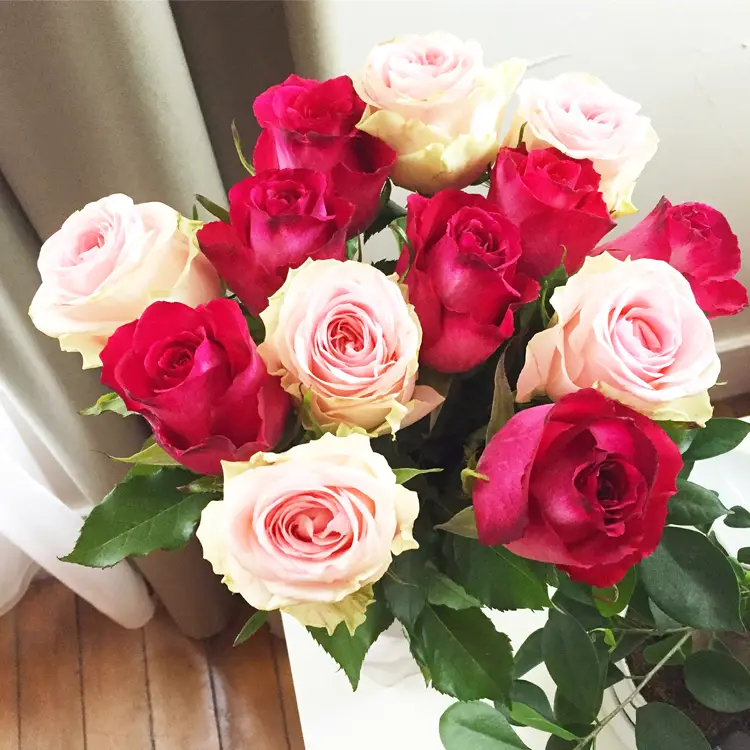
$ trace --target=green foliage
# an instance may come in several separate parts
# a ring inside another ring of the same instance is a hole
[[[450,534],[445,536],[443,544],[443,553],[446,573],[469,593],[490,608],[500,610],[541,609],[550,605],[546,581],[546,566],[517,556],[501,546],[486,547],[476,540]]]
[[[155,442],[153,438],[149,438],[144,445],[143,449],[134,455],[127,457],[110,457],[114,460],[123,463],[139,464],[153,466],[157,466],[176,467],[180,466],[179,462],[167,454],[162,447]]]
[[[160,468],[144,473],[136,466],[122,482],[113,489],[98,506],[94,507],[84,523],[81,533],[73,551],[62,560],[92,567],[109,567],[130,556],[146,555],[155,550],[175,550],[185,545],[192,536],[202,511],[211,500],[220,497],[206,492],[191,493],[180,490],[197,477],[186,469]]]
[[[750,547],[745,547],[738,550],[737,559],[740,563],[745,564],[750,564]]]
[[[406,215],[406,210],[388,197],[383,203],[383,193],[381,193],[381,206],[377,216],[370,226],[365,230],[364,235],[365,242],[374,235],[385,229],[395,220]],[[387,188],[390,195],[390,185],[387,181],[384,187],[384,193]]]
[[[196,194],[195,198],[199,204],[213,216],[217,219],[228,224],[230,223],[229,214],[227,210],[212,201],[208,198],[200,194]]]
[[[595,605],[600,614],[605,617],[612,617],[622,612],[628,605],[635,589],[637,582],[637,573],[635,568],[631,568],[617,585],[612,586],[605,589],[593,588],[592,595]]]
[[[750,528],[750,512],[745,508],[741,506],[734,506],[730,508],[730,514],[724,519],[724,523],[729,527],[734,528]]]
[[[524,642],[519,648],[514,657],[514,673],[518,679],[526,674],[544,661],[543,650],[543,629],[541,628],[530,634]]]
[[[439,473],[444,470],[441,468],[420,469],[416,468],[400,468],[398,469],[392,469],[398,484],[405,484],[415,477],[426,474]]]
[[[710,746],[700,731],[687,716],[674,707],[661,703],[649,703],[636,711],[636,725],[635,729],[637,750],[665,750],[673,748],[681,750],[711,750]]]
[[[546,695],[542,689],[535,684],[522,680],[516,680],[513,685],[511,697],[512,700],[510,710],[500,706],[496,707],[507,715],[509,719],[517,724],[534,728],[551,734],[566,740],[573,740],[577,739],[576,735],[564,728],[558,725]]]
[[[646,662],[653,665],[660,663],[663,658],[676,646],[683,637],[684,633],[679,633],[668,636],[648,645],[643,651],[643,655]],[[672,666],[684,664],[687,657],[691,652],[692,648],[691,641],[688,640],[683,643],[680,649],[674,652],[665,665]]]
[[[349,633],[345,624],[341,623],[331,636],[324,628],[307,628],[311,635],[328,654],[336,661],[348,678],[354,691],[358,687],[363,662],[367,653],[376,640],[393,623],[393,616],[384,603],[376,599],[367,608],[365,622],[358,627],[353,635]]]
[[[567,273],[562,265],[542,279],[539,300],[543,326],[546,328],[550,321],[551,317],[554,312],[549,302],[554,291],[557,287],[565,285],[568,279]]]
[[[489,443],[492,438],[514,415],[515,398],[507,377],[505,365],[505,352],[503,352],[497,363],[494,376],[494,387],[491,411],[486,433],[486,443]]]
[[[478,609],[455,610],[445,607],[426,604],[412,633],[412,652],[418,655],[431,679],[433,687],[438,691],[465,701],[476,700],[485,698],[503,703],[509,703],[513,666],[512,651],[508,637],[497,631],[491,621]]]
[[[504,715],[487,704],[479,702],[453,704],[440,718],[440,737],[445,750],[528,750],[528,746],[519,738]]]
[[[695,526],[699,527],[711,523],[718,518],[725,515],[730,511],[721,503],[717,493],[692,482],[678,478],[677,483],[678,492],[669,499],[667,523],[683,526]]]
[[[395,617],[409,628],[413,628],[426,603],[429,575],[429,571],[427,567],[428,557],[421,547],[415,550],[409,550],[394,558],[389,570],[383,578],[380,583],[386,604]]]
[[[358,235],[346,241],[346,258],[349,260],[353,260],[362,261],[362,246],[361,235]]]
[[[268,618],[268,612],[264,611],[258,611],[250,617],[237,636],[234,642],[234,647],[238,646],[250,639],[266,622]]]
[[[239,160],[242,165],[250,175],[255,175],[255,169],[251,162],[245,157],[239,133],[234,119],[232,120],[231,129],[233,141]]]
[[[602,700],[602,690],[600,679],[599,663],[595,648],[585,630],[573,617],[551,610],[543,632],[542,645],[545,665],[558,688],[558,692],[571,702],[588,719],[594,717],[598,711]]]
[[[453,534],[471,539],[477,539],[478,535],[475,513],[473,506],[470,506],[460,511],[444,524],[438,524],[435,528]]]
[[[396,272],[395,271],[397,261],[388,259],[382,259],[371,264],[379,270],[387,276],[389,276]]]
[[[704,705],[718,712],[736,713],[750,709],[750,671],[730,654],[715,650],[705,650],[694,653],[686,660],[684,674],[685,684],[694,697]]]
[[[481,607],[481,602],[466,592],[464,588],[434,568],[431,567],[427,595],[427,599],[431,604],[448,607],[457,610]]]
[[[707,422],[705,428],[697,430],[689,447],[684,453],[684,461],[694,461],[708,459],[725,453],[737,447],[750,433],[750,424],[741,420],[728,418],[713,418]]]
[[[692,530],[676,527],[666,527],[660,546],[653,554],[640,563],[639,575],[649,596],[657,606],[678,623],[701,629],[745,631],[740,617],[740,595],[738,582],[731,565],[725,555],[705,536]]]
[[[97,416],[106,412],[112,412],[124,417],[135,413],[128,410],[122,398],[117,394],[112,391],[101,396],[94,405],[78,412],[84,416]]]

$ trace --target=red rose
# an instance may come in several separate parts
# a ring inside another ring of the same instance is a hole
[[[581,267],[586,256],[591,254],[598,241],[615,226],[599,189],[600,177],[589,159],[579,160],[570,158],[553,148],[534,150],[528,154],[524,146],[516,149],[501,148],[491,175],[489,198],[501,213],[511,220],[520,230],[522,245],[522,255],[518,265],[520,270],[538,280],[559,266],[563,259],[568,273],[573,273]]]
[[[137,320],[117,328],[102,352],[102,382],[117,392],[130,410],[142,414],[152,426],[157,441],[169,455],[193,471],[205,474],[221,474],[221,461],[246,461],[256,452],[272,449],[281,438],[290,408],[290,399],[277,379],[269,374],[250,337],[246,323],[237,303],[226,299],[217,299],[194,309],[181,303],[153,302]]]
[[[346,260],[346,232],[354,210],[352,204],[328,193],[326,175],[305,169],[281,169],[260,172],[237,183],[229,191],[230,226],[220,221],[207,224],[196,233],[201,249],[238,297],[254,315],[267,308],[269,297],[281,287],[289,269],[299,267],[307,258]]]
[[[674,206],[664,196],[651,213],[632,229],[620,237],[598,248],[598,252],[608,252],[617,258],[651,258],[668,262],[688,280],[698,304],[709,318],[736,314],[748,305],[748,294],[744,286],[734,278],[741,266],[741,254],[737,239],[724,216],[714,208],[702,203],[685,203]]]
[[[668,499],[676,492],[676,477],[683,464],[678,448],[656,422],[592,389],[585,389],[561,398],[556,404],[533,407],[519,412],[494,436],[480,458],[476,471],[490,478],[474,482],[473,499],[480,541],[487,545],[503,544],[514,553],[533,560],[553,563],[569,573],[572,579],[600,587],[614,585],[635,564],[653,552],[659,543],[666,520]]]
[[[410,301],[415,307],[424,333],[419,361],[442,372],[459,372],[468,370],[485,360],[514,332],[513,311],[521,305],[536,298],[539,288],[536,282],[515,270],[522,250],[517,228],[509,220],[500,215],[486,198],[453,190],[443,190],[430,199],[414,194],[408,197],[407,234],[415,254],[413,265],[406,279]],[[404,246],[396,269],[402,275],[409,264],[409,250]]]
[[[349,232],[350,237],[360,233],[370,224],[378,210],[380,192],[396,160],[396,152],[381,140],[356,129],[366,106],[355,91],[351,79],[344,76],[320,82],[292,74],[283,83],[270,88],[256,99],[253,106],[255,115],[263,130],[257,142],[253,157],[255,166],[258,170],[277,168],[308,168],[325,173],[329,178],[335,192],[355,205],[355,212]]]

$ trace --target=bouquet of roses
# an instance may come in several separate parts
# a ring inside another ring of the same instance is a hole
[[[735,278],[741,262],[737,240],[721,213],[702,203],[671,204],[665,197],[633,230],[602,244],[620,216],[633,212],[632,187],[658,146],[656,133],[637,105],[587,74],[526,81],[522,59],[487,68],[478,44],[439,33],[404,37],[375,47],[356,81],[344,76],[321,82],[293,75],[256,98],[253,110],[263,130],[250,160],[234,128],[235,145],[249,176],[230,189],[228,211],[199,195],[198,202],[218,220],[203,224],[158,203],[139,204],[115,194],[76,211],[42,247],[39,265],[43,282],[29,310],[35,325],[100,372],[111,391],[85,412],[143,416],[154,433],[131,463],[129,475],[90,513],[68,561],[95,567],[185,544],[196,531],[206,557],[227,586],[259,610],[238,638],[248,638],[274,609],[296,617],[341,666],[356,688],[367,649],[396,620],[428,684],[462,701],[444,715],[440,731],[447,748],[521,748],[513,723],[549,731],[551,748],[589,748],[607,719],[597,722],[604,689],[626,676],[616,664],[645,641],[657,647],[656,667],[687,655],[693,631],[743,632],[750,619],[748,570],[711,541],[712,521],[748,526],[747,511],[725,508],[714,493],[688,481],[694,462],[735,448],[750,429],[743,421],[713,418],[708,391],[718,380],[719,364],[709,318],[736,313],[747,305],[747,292]],[[735,691],[734,711],[750,707],[750,672],[724,650],[715,649],[689,689],[710,704]],[[661,750],[665,730],[691,750],[706,743],[687,718],[650,703],[639,726],[639,749]],[[515,654],[485,610],[549,609],[549,621]],[[390,227],[398,258],[364,262],[363,244]],[[544,660],[558,688],[554,706],[522,675]],[[411,191],[403,206],[391,199],[391,184]],[[519,100],[509,127],[502,126],[513,92]]]

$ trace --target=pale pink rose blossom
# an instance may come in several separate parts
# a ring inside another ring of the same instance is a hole
[[[307,398],[312,417],[323,429],[334,431],[341,425],[362,429],[373,435],[396,430],[420,419],[439,405],[443,399],[433,388],[416,384],[422,331],[413,307],[405,299],[405,288],[370,265],[353,261],[309,260],[298,269],[290,271],[284,284],[269,300],[269,307],[260,314],[267,335],[258,349],[270,373],[281,378],[282,385],[299,403]],[[303,420],[310,416],[303,412]]]
[[[546,394],[554,401],[569,393],[593,387],[654,419],[704,423],[711,417],[712,409],[707,390],[717,382],[720,366],[710,323],[697,304],[689,284],[680,273],[664,261],[648,259],[620,261],[606,253],[587,258],[582,269],[554,292],[550,300],[556,314],[550,327],[532,338],[527,348],[526,361],[518,381],[517,400],[524,403],[537,394]]]
[[[31,304],[29,313],[36,327],[45,334],[59,339],[63,351],[76,351],[82,353],[84,368],[101,366],[99,355],[111,334],[120,326],[138,318],[148,305],[157,300],[176,301],[195,307],[222,295],[222,286],[209,261],[200,253],[195,238],[195,232],[202,224],[187,220],[167,205],[158,202],[135,204],[127,195],[115,194],[89,204],[69,217],[58,231],[43,244],[38,263],[42,283]]]
[[[372,600],[372,585],[384,575],[394,555],[418,547],[411,530],[420,509],[417,494],[398,484],[385,458],[372,450],[367,436],[355,434],[344,437],[326,435],[315,441],[294,447],[282,454],[258,453],[245,463],[224,462],[224,500],[210,503],[204,510],[197,533],[206,557],[231,591],[241,594],[252,606],[264,610],[283,609],[306,625],[327,628],[331,632],[343,621],[352,632],[364,619],[366,608]]]
[[[496,155],[500,140],[500,129],[505,109],[516,86],[526,69],[525,61],[514,59],[493,67],[485,67],[481,46],[475,41],[463,41],[448,32],[435,32],[425,35],[406,35],[378,45],[371,51],[362,74],[355,82],[356,91],[368,106],[358,128],[384,141],[399,154],[391,177],[397,185],[427,194],[446,188],[463,188],[485,171]]]
[[[602,81],[588,74],[570,73],[558,76],[552,80],[526,79],[518,88],[519,103],[510,133],[506,141],[508,145],[516,146],[523,125],[523,141],[529,150],[552,147],[575,159],[590,159],[602,178],[601,189],[610,211],[617,216],[636,212],[631,199],[636,180],[647,163],[655,155],[659,140],[649,118],[639,113],[642,105],[612,91]]]

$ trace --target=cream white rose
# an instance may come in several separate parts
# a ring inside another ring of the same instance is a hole
[[[631,200],[635,182],[650,159],[655,155],[659,139],[648,118],[640,114],[640,104],[615,93],[599,80],[589,74],[562,74],[552,80],[527,79],[517,88],[519,103],[506,144],[516,146],[523,125],[523,141],[529,149],[553,147],[573,158],[590,160],[602,178],[601,189],[610,211],[615,215],[624,215],[636,212]]]
[[[513,59],[491,68],[484,67],[482,49],[476,41],[464,42],[451,34],[436,32],[424,36],[406,35],[376,46],[370,53],[363,73],[354,85],[367,107],[358,128],[381,139],[399,153],[391,176],[396,185],[430,195],[444,188],[462,188],[474,181],[495,159],[499,145],[501,122],[510,97],[526,69],[525,61]]]
[[[554,291],[550,301],[556,312],[553,325],[533,337],[528,345],[525,364],[518,380],[517,399],[526,402],[535,394],[546,394],[554,400],[581,389],[592,387],[654,419],[704,424],[713,415],[708,390],[716,383],[720,367],[710,323],[697,304],[688,281],[667,262],[649,259],[621,261],[604,252],[600,256],[586,258],[582,269]]]
[[[299,402],[306,400],[314,420],[325,430],[335,431],[339,425],[359,428],[373,435],[392,432],[423,417],[441,403],[442,397],[431,387],[416,385],[422,330],[414,309],[405,299],[405,288],[370,265],[354,261],[308,260],[300,268],[290,271],[284,284],[269,300],[269,307],[260,314],[267,334],[258,350],[270,373],[281,378],[282,386]]]
[[[29,313],[35,326],[45,334],[59,339],[62,350],[81,352],[84,368],[101,366],[99,355],[111,334],[120,326],[138,318],[148,305],[157,300],[178,301],[194,307],[222,295],[222,288],[218,276],[209,262],[199,251],[195,235],[201,224],[181,217],[175,210],[161,203],[135,204],[127,195],[115,194],[89,204],[69,217],[58,231],[42,245],[38,263],[42,283],[31,304]]]
[[[411,531],[419,510],[418,495],[398,484],[385,458],[372,450],[368,437],[356,434],[344,438],[328,435],[280,454],[258,453],[245,463],[224,462],[224,500],[210,503],[203,512],[197,534],[205,555],[230,590],[241,595],[254,607],[264,610],[282,609],[309,626],[334,629],[343,621],[352,632],[364,621],[366,608],[372,600],[372,585],[386,573],[393,556],[418,546]]]

